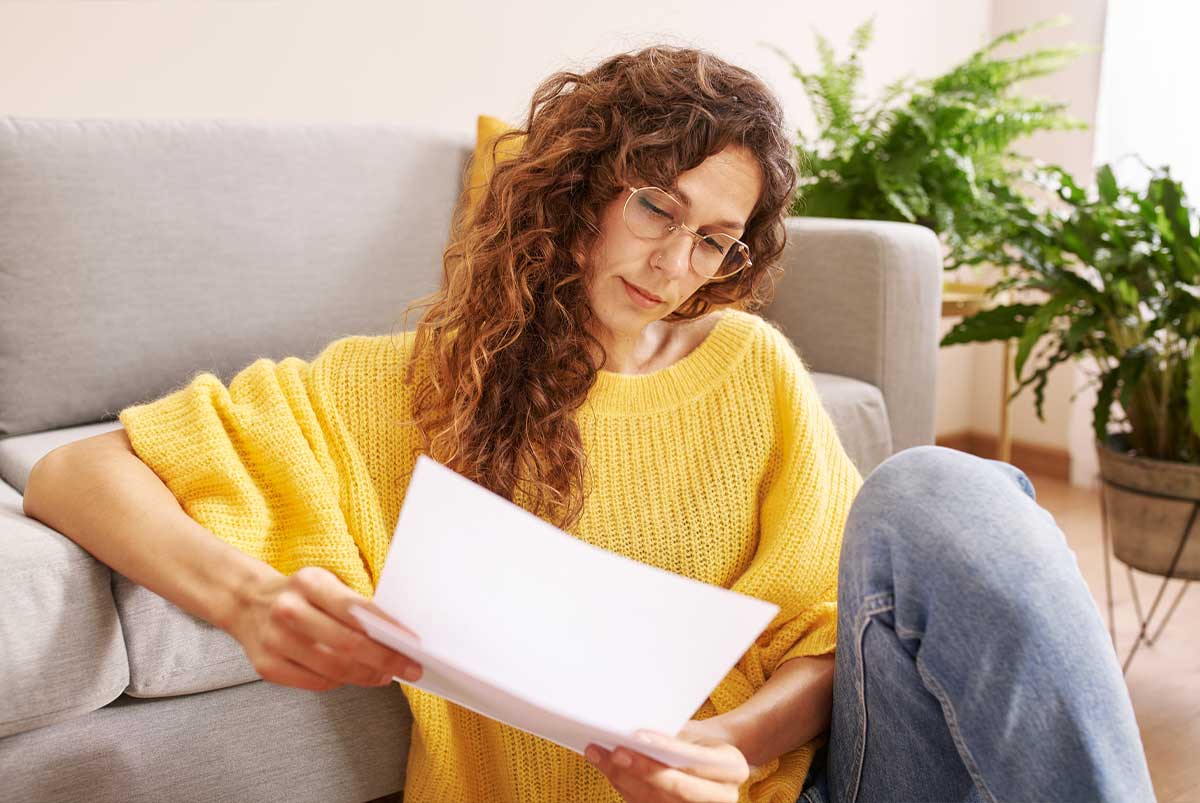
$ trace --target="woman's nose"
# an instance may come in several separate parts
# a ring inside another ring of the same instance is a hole
[[[667,235],[665,242],[660,247],[660,257],[654,261],[664,269],[674,273],[685,273],[690,270],[690,261],[693,239],[686,230],[676,229]]]

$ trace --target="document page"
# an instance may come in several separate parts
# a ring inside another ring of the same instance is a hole
[[[774,604],[653,567],[581,541],[424,455],[418,457],[373,603],[420,636],[419,643],[364,607],[353,611],[371,637],[419,661],[425,673],[413,685],[489,717],[543,737],[582,754],[589,742],[611,749],[621,744],[677,767],[685,757],[633,740],[633,734],[643,727],[675,735],[779,611]]]

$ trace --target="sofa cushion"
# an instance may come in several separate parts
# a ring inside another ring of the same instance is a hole
[[[453,208],[463,187],[464,165],[472,150],[469,139],[387,123],[280,123],[259,121],[137,120],[38,120],[0,117],[0,428],[0,436],[30,433],[103,420],[130,404],[159,397],[205,369],[226,381],[257,357],[310,356],[340,335],[385,333],[401,327],[404,304],[438,287]]]
[[[879,388],[867,382],[839,375],[813,371],[812,377],[823,404],[834,424],[840,440],[848,455],[863,477],[892,453],[893,443],[886,404]]]
[[[164,697],[227,687],[259,679],[239,644],[225,632],[185,612],[163,598],[117,573],[111,573],[112,585],[109,604],[114,604],[121,623],[128,665],[126,693],[136,697]],[[57,446],[120,428],[120,421],[113,421],[7,438],[0,441],[0,476],[23,491],[33,464]],[[51,537],[64,540],[57,532],[42,527]],[[107,581],[110,571],[84,554],[93,564],[104,569]],[[15,503],[20,512],[20,498]],[[7,584],[3,593],[10,593]]]
[[[23,513],[20,493],[0,481],[0,564],[5,572],[0,588],[0,717],[0,738],[93,712],[117,698],[128,683],[128,663],[119,619],[111,591],[111,571],[72,541]]]
[[[129,684],[126,692],[129,696],[148,698],[174,696],[229,687],[259,679],[243,649],[233,637],[216,627],[182,610],[162,597],[115,572],[114,595],[124,634],[129,666]]]
[[[260,681],[218,691],[159,700],[137,700],[125,696],[91,715],[0,740],[0,801],[51,803],[144,803],[204,801],[208,803],[358,803],[401,790],[411,731],[411,714],[400,686],[365,688],[350,685],[319,694]]]

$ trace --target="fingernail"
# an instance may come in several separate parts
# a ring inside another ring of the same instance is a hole
[[[629,754],[623,751],[619,750],[613,755],[613,760],[616,765],[625,768],[631,766],[632,760]]]
[[[594,765],[599,764],[599,753],[597,749],[591,746],[589,746],[585,751],[585,755],[588,761]]]
[[[414,682],[419,679],[421,675],[421,671],[415,666],[409,665],[411,666],[406,667],[403,673],[404,677],[411,682]]]

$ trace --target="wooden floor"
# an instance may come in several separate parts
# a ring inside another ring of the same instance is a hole
[[[1160,637],[1150,646],[1141,644],[1125,676],[1141,732],[1147,759],[1159,803],[1192,803],[1200,800],[1200,583],[1190,583]],[[1098,492],[1078,488],[1056,479],[1031,475],[1039,504],[1051,513],[1065,534],[1106,623],[1104,561]],[[1137,619],[1126,566],[1113,559],[1111,567],[1118,656],[1123,665],[1137,635]],[[1148,612],[1163,578],[1134,571],[1133,575],[1143,614]],[[1185,583],[1175,579],[1168,584],[1152,624],[1151,635]]]

